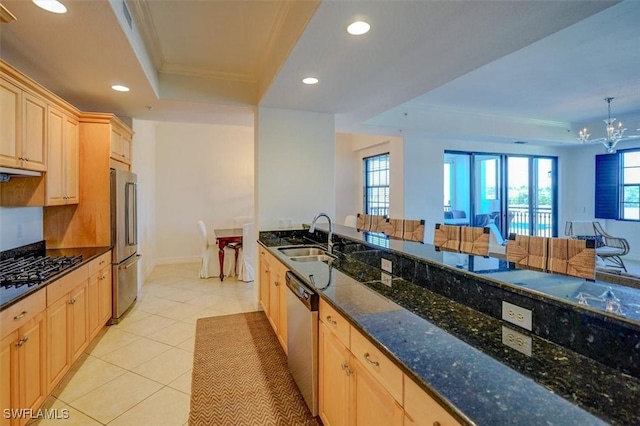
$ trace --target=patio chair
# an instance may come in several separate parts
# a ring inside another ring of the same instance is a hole
[[[626,239],[610,235],[606,232],[598,221],[567,221],[565,228],[565,235],[574,238],[588,240],[594,240],[596,249],[596,255],[604,261],[606,266],[620,268],[627,272],[627,270],[621,257],[628,254],[630,248]]]

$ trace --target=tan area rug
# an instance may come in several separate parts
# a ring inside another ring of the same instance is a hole
[[[193,426],[242,425],[284,425],[317,425],[322,423],[313,418],[288,370],[286,357],[263,311],[240,314],[199,319],[196,328],[192,390],[189,424]]]

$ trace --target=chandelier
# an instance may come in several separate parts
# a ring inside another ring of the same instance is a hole
[[[616,119],[611,117],[611,102],[615,99],[612,97],[604,98],[608,105],[608,118],[603,120],[606,125],[606,137],[590,140],[589,139],[590,135],[585,128],[579,131],[579,135],[578,140],[583,143],[592,142],[600,142],[605,146],[607,153],[611,153],[615,152],[615,147],[618,142],[624,138],[638,138],[639,136],[631,136],[623,137],[624,133],[627,129],[622,127],[622,123],[618,122],[617,126],[613,126]]]

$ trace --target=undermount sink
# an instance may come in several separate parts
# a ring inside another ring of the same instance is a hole
[[[292,247],[290,248],[280,248],[281,253],[289,257],[295,257],[304,256],[302,257],[311,256],[317,256],[325,254],[325,250],[321,248],[315,247]]]
[[[321,254],[317,255],[295,256],[290,257],[290,260],[300,262],[330,262],[335,259],[333,258],[335,257],[325,254]]]

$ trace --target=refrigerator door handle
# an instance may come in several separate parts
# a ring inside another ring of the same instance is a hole
[[[125,244],[129,246],[137,245],[137,221],[136,188],[136,182],[127,182],[125,186]]]
[[[133,241],[132,245],[137,245],[138,243],[138,237],[137,239],[138,231],[137,208],[137,183],[134,182],[132,185],[133,185],[133,209],[131,213],[132,214],[133,222]]]
[[[133,265],[143,256],[138,254],[134,256],[133,256],[131,261],[124,265],[120,266],[119,267],[118,269],[122,270],[126,270],[133,266]]]

